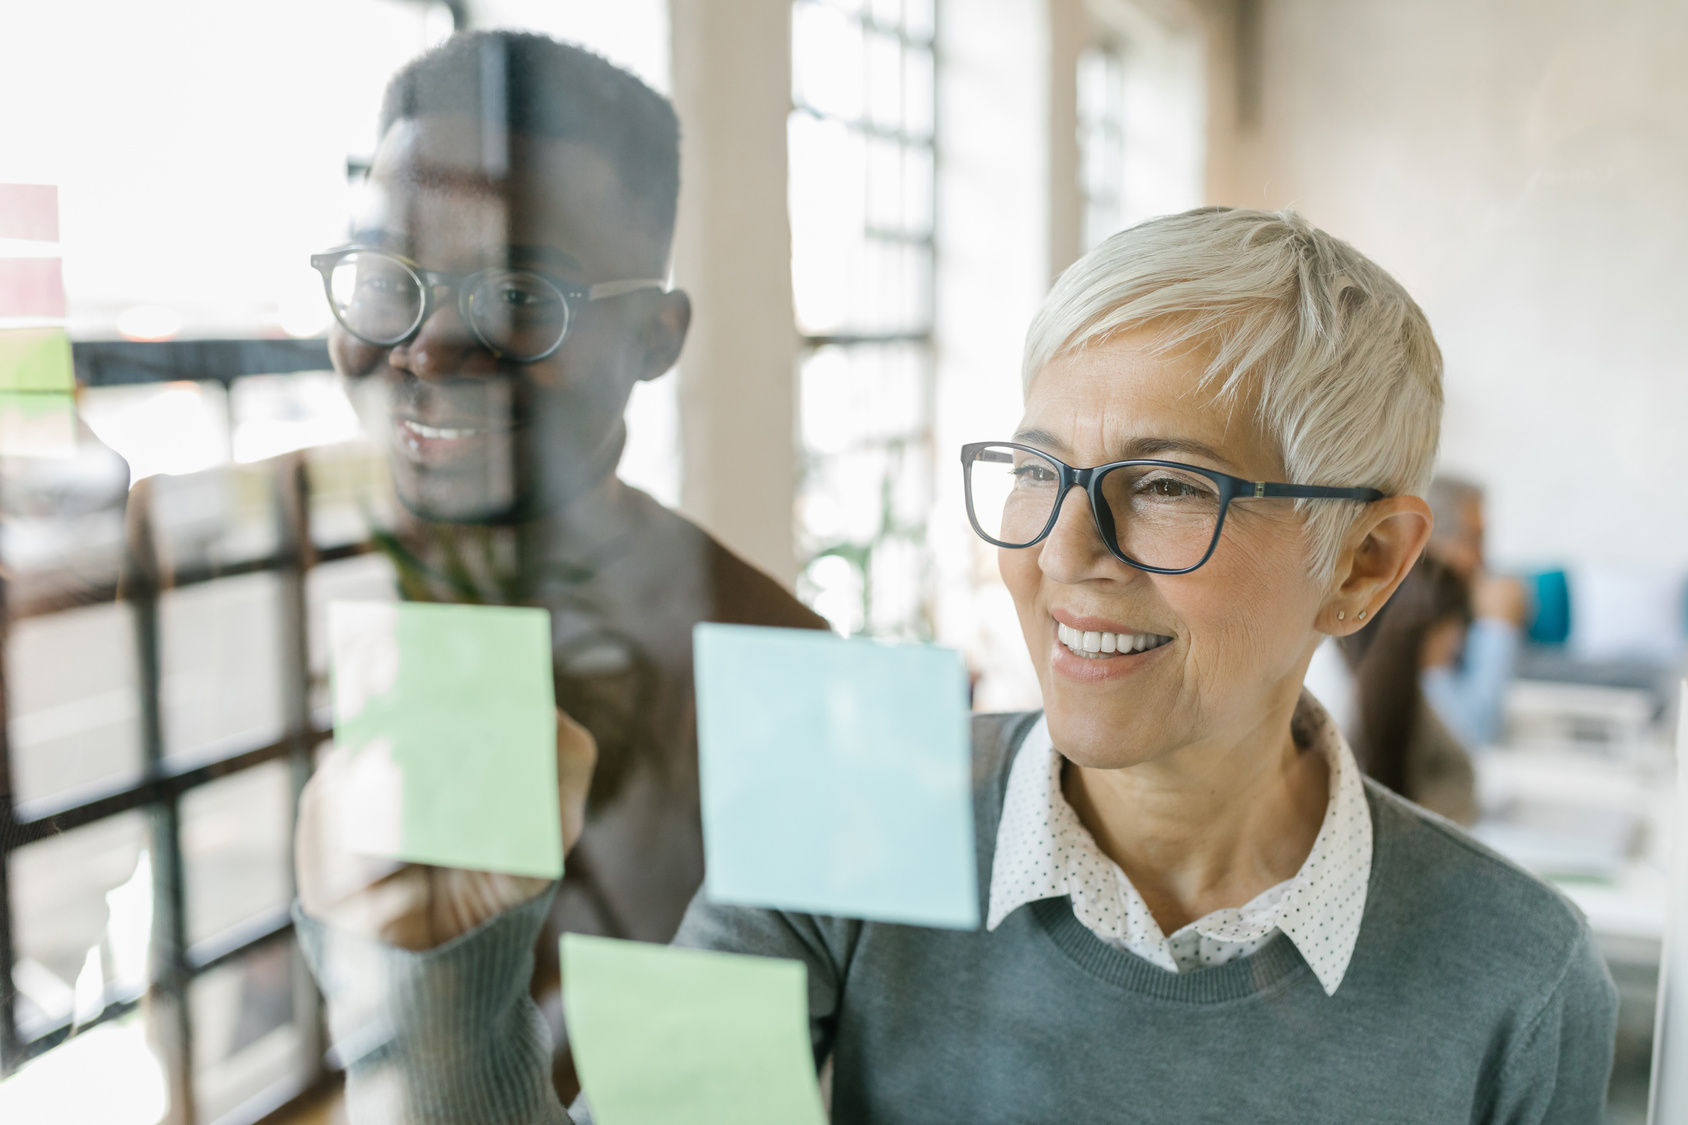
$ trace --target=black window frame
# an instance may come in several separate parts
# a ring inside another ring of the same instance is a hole
[[[169,1099],[166,1121],[188,1125],[204,1120],[197,1108],[190,988],[194,980],[277,942],[292,942],[293,923],[285,905],[189,945],[180,811],[184,797],[210,783],[271,762],[286,761],[290,770],[289,824],[296,822],[299,795],[311,772],[314,750],[332,735],[327,714],[311,706],[307,593],[308,574],[316,567],[374,551],[369,538],[317,546],[311,535],[307,450],[273,459],[277,546],[271,553],[228,561],[197,561],[162,574],[151,550],[145,489],[130,494],[129,520],[141,534],[131,535],[120,582],[87,591],[73,603],[18,604],[0,570],[0,1079],[78,1035],[137,1010],[144,999],[152,1009]],[[11,887],[11,859],[21,848],[135,811],[145,813],[153,888],[153,931],[149,947],[148,984],[144,992],[105,997],[103,1009],[89,1018],[68,1017],[24,1037],[13,976],[18,950]],[[11,716],[7,676],[12,623],[91,605],[120,603],[131,612],[135,629],[142,759],[138,774],[85,787],[70,794],[19,804],[11,778]],[[163,593],[264,572],[277,575],[283,647],[281,668],[284,727],[280,738],[256,745],[238,743],[205,748],[187,760],[166,760],[161,702],[162,646],[159,607]],[[326,342],[320,340],[80,341],[71,345],[80,387],[198,380],[230,385],[241,377],[329,369]],[[223,1119],[275,1120],[337,1080],[328,1063],[322,1001],[314,989],[295,988],[295,1010],[308,1066],[249,1098]],[[290,850],[285,864],[290,900],[294,891]],[[295,973],[306,972],[294,948]]]

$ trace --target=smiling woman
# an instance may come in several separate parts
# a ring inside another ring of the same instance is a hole
[[[803,961],[816,1060],[833,1060],[833,1122],[1207,1121],[1587,1122],[1598,1119],[1612,1053],[1616,996],[1582,918],[1563,897],[1431,815],[1364,778],[1341,734],[1301,683],[1320,640],[1362,629],[1406,577],[1431,531],[1428,507],[1414,494],[1429,474],[1440,418],[1440,357],[1423,314],[1396,282],[1358,252],[1291,215],[1210,208],[1153,221],[1110,238],[1060,278],[1028,336],[1024,413],[1014,439],[965,447],[968,510],[976,531],[995,545],[1042,693],[1042,712],[974,720],[983,932],[953,932],[694,902],[675,943]],[[518,977],[492,970],[501,950],[527,949],[545,901],[509,898],[467,939],[402,968],[403,988],[437,990],[441,1005],[405,1029],[386,1058],[407,1098],[444,1098],[441,1074],[419,1072],[442,1028],[468,1026],[476,1037],[460,1082],[483,1093],[495,1120],[564,1120],[536,1074],[510,1061],[533,1056],[528,1023],[466,1022],[521,1005]],[[466,994],[463,981],[507,979],[499,995]]]

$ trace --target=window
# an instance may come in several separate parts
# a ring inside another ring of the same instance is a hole
[[[804,344],[798,389],[802,470],[797,503],[803,594],[843,632],[929,637],[930,597],[924,528],[931,503],[933,367],[935,136],[934,0],[862,0],[856,3],[796,0],[793,7],[793,108],[789,125],[793,282],[798,327]]]
[[[1122,50],[1112,43],[1088,47],[1079,57],[1077,71],[1077,102],[1080,160],[1080,186],[1083,199],[1082,239],[1086,250],[1123,228],[1124,199],[1123,195],[1126,176],[1125,61]]]
[[[1109,6],[1116,22],[1098,19],[1093,39],[1077,58],[1075,81],[1083,249],[1092,248],[1110,235],[1153,216],[1185,210],[1202,202],[1205,171],[1203,61],[1199,37],[1192,31],[1141,16],[1127,19],[1132,9]]]
[[[344,231],[348,163],[369,152],[380,87],[399,64],[452,30],[446,3],[308,0],[262,11],[178,3],[101,10],[101,34],[89,37],[74,8],[39,4],[8,13],[0,40],[0,181],[57,184],[68,315],[79,379],[74,426],[57,458],[0,457],[0,1049],[0,1120],[98,1120],[112,1125],[252,1120],[323,1081],[320,1014],[296,973],[288,904],[292,895],[291,828],[297,791],[326,727],[307,653],[310,607],[341,569],[367,566],[367,479],[379,457],[341,445],[357,428],[322,348],[326,309],[304,256]],[[153,589],[144,559],[125,556],[125,521],[145,506],[167,551],[168,588]],[[311,446],[308,471],[275,456]],[[265,52],[243,46],[262,34]]]

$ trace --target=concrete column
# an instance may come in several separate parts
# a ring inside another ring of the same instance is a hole
[[[675,258],[676,284],[690,293],[695,307],[692,329],[680,361],[679,422],[683,461],[680,507],[732,549],[789,586],[797,574],[792,522],[798,464],[795,436],[795,376],[798,348],[792,300],[787,189],[786,123],[791,101],[790,3],[786,0],[670,0],[673,97],[682,126],[681,194]]]

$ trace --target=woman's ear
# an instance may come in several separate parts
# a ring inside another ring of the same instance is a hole
[[[691,307],[689,296],[684,291],[674,290],[659,294],[653,307],[645,313],[640,330],[637,381],[647,381],[657,378],[672,368],[677,361],[690,325]]]
[[[1344,537],[1326,601],[1319,614],[1318,628],[1329,635],[1342,636],[1359,630],[1383,606],[1415,564],[1429,538],[1432,522],[1430,510],[1422,499],[1411,495],[1391,497],[1369,503]]]

